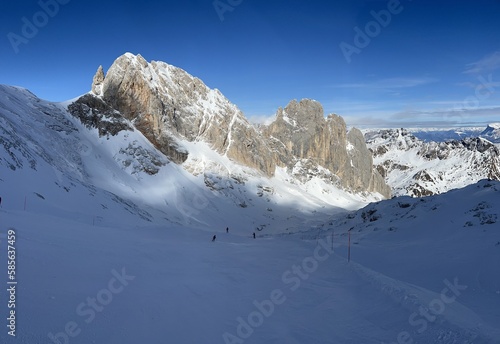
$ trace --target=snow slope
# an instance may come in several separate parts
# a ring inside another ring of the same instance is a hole
[[[303,226],[304,233],[253,238],[246,235],[218,233],[216,242],[211,242],[209,233],[194,228],[156,223],[138,226],[132,223],[116,226],[84,223],[78,219],[60,218],[58,214],[2,209],[1,261],[6,261],[6,229],[16,229],[17,275],[16,339],[7,335],[5,329],[0,332],[1,343],[351,343],[397,343],[399,337],[417,343],[498,343],[500,339],[500,279],[497,268],[500,257],[500,235],[497,221],[500,184],[483,182],[465,189],[423,200],[407,198],[384,201],[322,225]],[[352,234],[351,263],[347,262],[347,231],[350,227]],[[7,318],[7,309],[4,305],[0,310],[2,318]],[[6,286],[6,273],[0,275],[0,283]]]
[[[353,244],[352,257],[354,261],[377,272],[368,274],[368,278],[385,292],[398,300],[404,307],[414,311],[419,307],[439,309],[438,302],[431,302],[449,284],[443,280],[453,281],[457,279],[460,285],[466,286],[457,297],[458,304],[452,303],[449,309],[447,304],[442,314],[438,314],[425,331],[418,333],[425,326],[413,325],[409,329],[417,330],[414,339],[422,343],[500,343],[500,275],[497,270],[500,259],[500,213],[497,206],[500,195],[500,182],[483,180],[476,184],[440,195],[422,198],[400,197],[387,201],[372,204],[343,218],[337,218],[331,223],[336,232],[344,233],[350,229]],[[440,326],[447,323],[456,330],[443,331]],[[411,285],[403,287],[394,281],[403,281]],[[328,235],[328,231],[320,231],[321,235]],[[444,337],[437,341],[438,333]],[[467,332],[470,340],[465,340]]]

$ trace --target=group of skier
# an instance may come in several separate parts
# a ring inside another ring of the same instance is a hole
[[[217,236],[216,238],[216,235],[213,235],[212,240],[212,242],[216,240]],[[256,234],[254,231],[253,234],[252,233],[254,239],[256,239]],[[226,227],[226,233],[229,233],[229,229],[230,228]]]

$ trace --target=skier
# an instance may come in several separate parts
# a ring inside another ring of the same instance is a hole
[[[214,235],[212,239],[212,242],[216,240],[216,235]]]
[[[226,233],[228,233],[229,229],[230,228],[226,227]]]
[[[255,240],[256,236],[255,232],[253,232],[253,233],[253,237]]]

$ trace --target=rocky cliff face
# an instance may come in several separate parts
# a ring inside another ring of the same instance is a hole
[[[386,196],[390,195],[390,190],[387,186],[378,172],[373,169],[373,162],[371,152],[367,149],[363,135],[359,130],[353,129],[347,133],[345,121],[339,116],[331,114],[325,120],[323,108],[319,102],[305,99],[299,102],[291,101],[284,109],[280,108],[274,121],[263,130],[273,146],[278,162],[292,169],[299,161],[302,166],[304,158],[314,165],[318,165],[327,169],[338,177],[341,185],[358,192],[365,191],[376,191]]]
[[[182,164],[190,153],[183,148],[182,142],[204,141],[215,151],[242,165],[250,167],[272,177],[278,165],[298,173],[303,180],[312,177],[311,171],[320,168],[329,171],[329,181],[349,190],[357,192],[378,192],[386,197],[390,197],[390,189],[373,166],[372,157],[366,146],[362,135],[356,128],[347,133],[345,121],[339,116],[329,115],[326,119],[321,104],[313,100],[292,101],[285,108],[278,111],[275,121],[268,126],[257,129],[246,119],[241,111],[217,90],[208,88],[203,82],[180,69],[162,62],[148,62],[141,56],[127,53],[116,60],[105,75],[99,67],[92,86],[92,96],[99,98],[134,124],[158,149],[177,163]],[[297,164],[312,167],[297,169]]]
[[[269,152],[260,135],[247,120],[239,109],[228,101],[219,91],[210,89],[200,80],[180,69],[161,62],[147,62],[139,55],[125,54],[115,61],[102,82],[102,99],[119,111],[137,127],[158,149],[178,163],[182,163],[186,157],[185,152],[178,144],[179,138],[191,141],[202,140],[210,144],[214,150],[250,167],[260,170],[269,175],[273,173],[275,166],[271,159],[265,159]]]

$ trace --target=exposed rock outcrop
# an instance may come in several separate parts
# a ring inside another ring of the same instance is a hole
[[[92,92],[97,95],[100,95],[102,90],[102,84],[104,80],[105,76],[104,74],[103,67],[102,66],[99,66],[97,71],[95,75],[94,76],[92,86]]]
[[[105,75],[100,67],[92,85],[92,93],[133,123],[158,149],[177,163],[184,163],[189,153],[183,147],[182,142],[205,141],[214,150],[238,163],[261,172],[268,176],[273,176],[277,166],[286,167],[291,171],[302,171],[304,179],[311,178],[311,170],[322,171],[321,176],[330,182],[355,192],[378,192],[386,197],[390,197],[390,190],[378,172],[374,170],[371,153],[367,150],[362,134],[357,130],[351,130],[348,135],[344,120],[336,115],[329,115],[326,119],[321,104],[312,100],[292,101],[285,108],[278,111],[275,121],[269,125],[258,128],[249,123],[241,111],[216,89],[210,89],[200,80],[190,75],[181,69],[162,62],[148,62],[141,56],[127,53],[116,60]],[[312,168],[296,168],[298,164]]]
[[[68,109],[71,114],[76,117],[88,128],[96,128],[99,132],[99,136],[114,135],[123,130],[133,130],[120,113],[114,109],[109,105],[99,98],[90,94],[86,94],[73,103],[68,106]]]
[[[279,109],[275,120],[264,131],[274,145],[279,163],[292,168],[298,159],[307,159],[329,170],[338,177],[342,186],[357,192],[366,191],[372,191],[379,192],[388,198],[390,194],[390,189],[377,171],[373,169],[373,162],[371,152],[367,149],[363,135],[359,130],[355,128],[347,132],[345,121],[339,116],[332,114],[325,119],[323,109],[320,103],[312,100],[305,99],[298,102],[293,100],[283,109]]]
[[[265,159],[269,152],[258,132],[247,120],[236,106],[232,104],[217,90],[210,89],[200,80],[180,69],[161,62],[154,61],[149,63],[140,55],[125,54],[114,62],[103,81],[102,96],[105,101],[118,110],[128,119],[133,121],[137,128],[162,152],[177,162],[184,162],[186,154],[178,145],[178,139],[185,139],[189,141],[202,140],[210,144],[214,150],[221,154],[225,154],[236,161],[270,175],[274,172],[275,166],[271,159]]]

